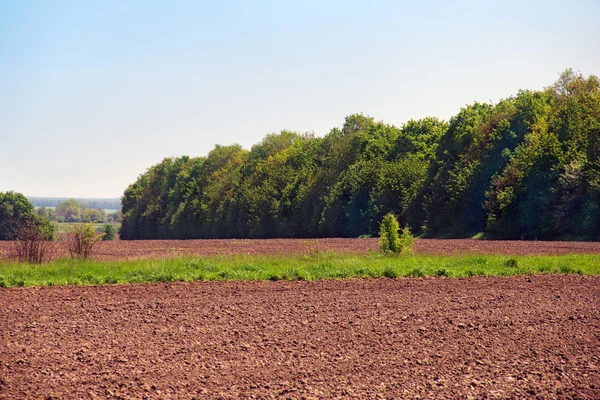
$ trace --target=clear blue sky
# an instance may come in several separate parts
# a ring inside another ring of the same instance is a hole
[[[346,115],[359,112],[398,126],[410,119],[431,116],[447,119],[473,101],[496,101],[516,93],[518,89],[540,89],[553,83],[561,71],[570,66],[586,75],[600,75],[600,2],[595,0],[549,1],[278,1],[134,1],[0,0],[0,191],[15,190],[31,196],[118,197],[144,170],[168,156],[205,156],[216,144],[238,143],[248,148],[269,133],[286,129],[323,134],[342,123]]]

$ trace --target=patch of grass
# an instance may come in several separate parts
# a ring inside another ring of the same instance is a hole
[[[541,273],[551,273],[552,271],[552,267],[548,265],[541,265],[537,267],[537,271]]]
[[[504,266],[507,268],[518,268],[519,264],[517,259],[513,257],[512,258],[506,259],[504,262]]]
[[[509,257],[494,255],[431,256],[425,255],[402,257],[379,254],[358,255],[322,253],[318,259],[304,255],[281,255],[263,256],[253,255],[217,256],[204,258],[188,257],[166,260],[139,260],[107,262],[79,259],[60,259],[41,265],[34,265],[11,262],[0,263],[0,287],[44,286],[51,285],[88,285],[165,282],[206,280],[213,281],[238,280],[304,280],[358,278],[387,278],[431,276],[446,277],[505,276],[544,273],[579,274],[600,275],[600,255],[528,256]]]
[[[434,275],[437,277],[448,277],[448,274],[446,270],[447,269],[441,268],[434,271]]]
[[[397,271],[393,268],[388,266],[383,270],[383,275],[384,277],[393,279],[398,277],[398,275]]]
[[[425,274],[421,268],[414,268],[410,270],[405,276],[410,277],[416,278],[425,276]]]
[[[580,268],[575,268],[569,265],[560,265],[558,271],[562,274],[576,274],[580,275],[584,273],[583,272]]]

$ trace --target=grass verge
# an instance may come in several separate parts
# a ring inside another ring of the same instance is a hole
[[[118,284],[208,280],[209,281],[244,280],[314,280],[319,279],[420,277],[427,276],[444,277],[503,276],[549,273],[600,275],[600,255],[526,256],[471,255],[467,256],[393,256],[378,254],[354,255],[326,253],[309,256],[251,256],[247,255],[185,258],[162,260],[143,260],[108,262],[85,260],[59,259],[43,265],[11,263],[0,264],[0,287]]]

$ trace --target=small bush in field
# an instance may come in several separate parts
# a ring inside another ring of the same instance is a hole
[[[379,238],[380,249],[384,252],[389,252],[407,255],[412,254],[414,246],[414,237],[407,226],[401,229],[395,216],[391,212],[383,218],[380,228],[380,240]]]
[[[409,226],[402,228],[399,239],[399,253],[403,254],[408,255],[412,254],[414,249],[414,240],[415,240],[413,235],[410,231]]]
[[[72,258],[87,258],[91,257],[93,251],[94,245],[104,237],[106,233],[96,234],[93,223],[80,223],[72,225],[68,230],[67,235],[69,253]]]
[[[115,230],[114,226],[110,224],[106,224],[104,227],[104,235],[102,238],[103,241],[108,241],[115,240]]]
[[[14,256],[20,262],[25,262],[33,264],[40,264],[49,259],[52,248],[52,241],[54,238],[54,226],[47,218],[35,215],[24,221],[14,223],[14,232],[16,240],[14,241],[13,250]]]
[[[504,266],[507,268],[518,268],[518,260],[515,258],[510,258],[504,261]]]
[[[400,239],[398,233],[399,229],[399,225],[397,219],[392,213],[388,213],[383,219],[380,226],[379,238],[379,242],[380,248],[383,252],[389,252],[398,253],[400,248]]]
[[[425,276],[424,272],[419,268],[415,268],[408,272],[409,273],[405,276],[417,278]]]
[[[437,269],[434,274],[435,274],[436,277],[448,277],[448,272],[443,268],[439,269]]]
[[[394,268],[390,267],[386,267],[383,272],[383,276],[387,278],[393,279],[398,277],[398,273],[397,272]]]

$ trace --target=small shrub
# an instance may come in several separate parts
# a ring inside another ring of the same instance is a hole
[[[579,275],[583,274],[583,271],[580,269],[576,269],[570,266],[565,265],[561,265],[559,268],[560,273],[567,274],[575,274]]]
[[[380,237],[379,241],[380,249],[384,252],[390,252],[408,255],[413,253],[414,243],[414,236],[408,227],[403,227],[399,235],[400,227],[395,217],[391,212],[383,218],[380,228]]]
[[[441,269],[437,269],[434,273],[435,276],[438,277],[448,277],[448,274],[446,270],[442,268]]]
[[[417,278],[422,277],[424,276],[424,272],[419,268],[415,268],[411,270],[407,275],[409,277]]]
[[[15,223],[13,229],[16,240],[13,246],[14,256],[21,262],[27,262],[33,264],[40,264],[47,260],[50,256],[52,245],[52,241],[54,238],[54,227],[50,221],[46,218],[35,215],[25,221]]]
[[[72,258],[87,258],[91,257],[93,251],[94,245],[104,237],[106,233],[96,234],[93,223],[81,223],[72,225],[68,230],[67,233],[68,246],[69,252]]]
[[[398,277],[398,274],[396,270],[391,267],[386,267],[383,272],[383,276],[387,278],[393,279]]]
[[[519,264],[517,259],[515,258],[510,258],[504,261],[504,267],[509,268],[518,268]]]
[[[538,266],[538,271],[544,273],[550,273],[552,270],[551,266],[547,265],[543,265],[539,267]]]
[[[569,267],[571,266],[564,265],[560,265],[559,268],[560,273],[565,274],[570,274],[574,272],[573,268]]]
[[[115,240],[115,230],[114,226],[110,224],[106,224],[104,227],[104,235],[102,238],[103,241],[110,241]]]
[[[405,226],[407,227],[402,228],[399,239],[399,253],[406,255],[413,254],[414,248],[414,235],[410,231],[409,226]]]
[[[389,214],[385,215],[380,226],[379,239],[379,243],[380,249],[384,252],[389,252],[398,253],[400,246],[400,241],[398,233],[399,229],[399,225],[397,219],[392,213],[387,213]]]
[[[25,286],[25,280],[21,278],[17,278],[11,277],[9,281],[9,285],[12,286],[21,287]]]
[[[225,280],[227,280],[231,276],[229,272],[227,271],[220,271],[218,274],[219,278]]]

